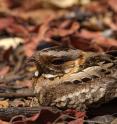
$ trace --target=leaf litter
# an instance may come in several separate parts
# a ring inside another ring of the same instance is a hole
[[[107,123],[113,124],[117,123],[116,114],[111,112],[109,116],[106,115],[110,113],[107,113],[103,115],[90,113],[94,116],[90,116],[85,112],[80,112],[77,110],[64,110],[66,111],[51,110],[51,108],[42,108],[41,110],[37,109],[31,115],[29,110],[27,108],[27,115],[22,113],[26,111],[25,107],[33,108],[34,106],[38,107],[38,102],[35,96],[33,96],[32,85],[32,79],[35,68],[33,65],[26,66],[26,58],[31,56],[35,52],[44,48],[58,45],[63,46],[74,47],[85,51],[106,52],[113,50],[117,50],[117,15],[116,17],[117,9],[117,0],[104,0],[100,1],[94,0],[76,0],[67,2],[66,0],[61,1],[57,0],[49,2],[45,0],[35,0],[32,2],[29,0],[20,1],[12,0],[1,0],[0,7],[0,71],[0,120],[0,124],[9,124],[11,123],[16,124],[23,123],[56,124],[84,124],[82,123],[92,124],[96,123],[101,124],[106,124],[106,121],[102,120],[102,118],[106,118],[104,119],[110,118]],[[4,116],[2,113],[2,109],[9,109],[10,113],[10,107],[14,107],[14,115],[8,116]],[[15,108],[19,107],[23,108],[20,114],[15,113]],[[99,119],[95,118],[99,116]],[[19,94],[17,97],[17,93]],[[97,111],[93,112],[96,113]]]

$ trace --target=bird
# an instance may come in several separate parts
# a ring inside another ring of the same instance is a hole
[[[32,81],[33,83],[33,91],[37,94],[37,98],[40,106],[47,106],[56,107],[60,109],[77,108],[75,109],[82,110],[86,110],[87,107],[99,105],[109,101],[117,97],[117,58],[116,54],[112,52],[104,53],[87,52],[77,49],[73,48],[69,48],[57,46],[55,47],[46,48],[40,51],[35,52],[29,59],[28,57],[28,63],[32,62],[35,66],[36,67]]]

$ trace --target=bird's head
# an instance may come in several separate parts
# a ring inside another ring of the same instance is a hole
[[[32,57],[28,59],[28,62],[33,62],[36,68],[34,75],[36,77],[44,76],[43,77],[45,78],[52,79],[56,77],[60,77],[69,73],[73,73],[78,71],[80,65],[83,64],[84,60],[84,57],[85,53],[77,49],[70,48],[56,47],[52,47],[50,48],[44,49],[35,53]]]

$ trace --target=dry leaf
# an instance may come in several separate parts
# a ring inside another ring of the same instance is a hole
[[[78,3],[78,0],[48,0],[50,1],[46,0],[44,1],[46,2],[53,5],[61,8],[65,8],[70,7]]]
[[[9,66],[6,66],[1,69],[0,70],[0,77],[2,77],[6,74],[7,74],[10,69]]]
[[[0,108],[8,108],[9,104],[7,100],[3,100],[5,101],[0,101]]]
[[[11,124],[8,122],[4,121],[0,120],[0,124]]]
[[[13,37],[15,38],[8,38],[0,39],[0,47],[4,48],[5,50],[11,48],[9,47],[15,48],[21,43],[25,42],[24,41],[23,39],[18,37]]]
[[[115,119],[110,123],[113,124],[117,124],[117,118]]]

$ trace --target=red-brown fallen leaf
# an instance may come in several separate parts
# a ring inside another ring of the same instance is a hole
[[[0,19],[0,31],[5,30],[10,34],[13,34],[11,35],[15,34],[17,36],[23,37],[27,40],[25,40],[27,48],[25,49],[26,51],[26,55],[32,55],[32,51],[34,51],[34,50],[39,42],[39,41],[44,39],[46,31],[47,28],[48,30],[48,24],[47,22],[42,25],[43,26],[39,28],[39,32],[38,30],[35,37],[34,35],[31,39],[30,36],[31,38],[30,33],[31,31],[32,33],[34,28],[26,25],[27,26],[22,25],[25,24],[25,20],[24,22],[20,17],[18,22],[18,17],[3,17],[1,18]],[[28,45],[26,41],[30,41],[30,42]]]
[[[0,120],[0,124],[11,124],[8,122],[4,121]]]
[[[20,36],[25,37],[29,37],[29,33],[27,29],[25,29],[27,28],[21,25],[19,25],[15,23],[13,24],[8,27],[6,28],[8,28],[7,31],[12,34],[14,33]]]
[[[81,30],[81,32],[77,32],[69,37],[65,39],[65,36],[64,39],[63,37],[61,41],[64,46],[71,46],[76,48],[81,49],[85,51],[90,51],[101,52],[111,50],[117,50],[117,40],[115,39],[105,37],[101,32],[93,32],[86,30]]]
[[[68,123],[69,124],[83,124],[84,120],[82,118],[78,118],[80,119],[77,119]]]
[[[35,49],[40,43],[45,42],[51,42],[51,37],[58,36],[63,37],[71,35],[76,32],[79,28],[80,27],[79,23],[69,20],[58,20],[60,19],[56,20],[59,22],[56,22],[55,17],[50,17],[44,22],[42,22],[44,23],[40,25],[36,28],[38,29],[34,37],[33,35],[31,39],[27,39],[30,41],[28,42],[26,42],[25,45],[25,52],[27,56],[31,56],[33,53]],[[58,23],[59,25],[59,26],[57,25]]]
[[[86,112],[82,112],[75,110],[70,109],[63,112],[63,113],[74,117],[76,119],[74,120],[69,122],[68,124],[83,124],[84,118],[86,114],[84,113]]]
[[[100,37],[96,40],[95,38],[94,41],[95,43],[99,45],[103,48],[111,49],[112,48],[117,49],[117,40],[112,39],[108,39],[104,37]]]
[[[63,45],[66,46],[70,46],[71,48],[71,46],[85,51],[89,51],[102,52],[103,50],[100,46],[95,43],[93,43],[92,44],[91,39],[87,39],[76,35],[74,37],[74,35],[70,37],[70,41],[69,39],[65,41],[62,41]]]
[[[43,108],[40,112],[31,117],[26,117],[22,115],[18,115],[13,117],[10,121],[11,123],[16,124],[29,123],[36,122],[34,123],[45,124],[52,124],[56,122],[59,122],[63,123],[65,121],[69,122],[67,123],[70,124],[83,124],[83,121],[85,116],[85,112],[78,112],[80,111],[70,109],[63,112],[61,110],[61,112],[57,110],[56,111],[49,108]],[[78,122],[80,123],[75,123]],[[73,121],[70,121],[71,120]]]
[[[48,29],[49,29],[48,24],[53,18],[54,17],[49,17],[44,23],[39,26],[38,26],[37,30],[38,28],[37,34],[34,35],[36,36],[33,36],[29,39],[28,40],[24,45],[25,49],[25,54],[30,57],[34,52],[34,51],[41,41],[42,43],[43,40],[47,41],[50,39],[44,36],[47,36],[45,34],[47,33]]]
[[[54,112],[48,109],[42,109],[40,113],[39,112],[39,116],[37,120],[35,121],[38,122],[40,124],[49,124],[50,122],[50,124],[56,120],[60,115],[60,112]]]
[[[106,8],[107,7],[105,2],[104,4],[105,5],[101,4],[102,3],[97,1],[93,1],[89,4],[87,4],[85,8],[87,9],[84,11],[88,11],[87,10],[94,13],[102,13],[107,11]],[[105,1],[101,2],[103,3]]]
[[[72,22],[69,20],[64,20],[66,21],[62,22],[63,23],[59,26],[55,28],[51,28],[51,26],[49,30],[47,33],[48,37],[57,36],[64,37],[72,34],[77,31],[80,27],[80,26],[78,22]],[[68,27],[69,25],[69,29]]]
[[[2,0],[0,1],[1,3],[0,2],[1,6],[0,7],[1,7],[6,10],[7,9],[14,6],[15,2],[16,4],[15,0]]]
[[[3,17],[1,18],[0,19],[0,31],[5,30],[12,34],[18,35],[24,37],[29,37],[29,33],[27,27],[18,22],[17,23],[18,17],[16,17],[17,19],[16,21],[15,17]]]
[[[33,122],[37,120],[39,116],[39,113],[36,114],[31,117],[27,118],[27,121],[32,121]]]
[[[54,112],[49,109],[50,108],[44,108],[46,109],[43,108],[40,112],[36,114],[31,117],[26,117],[22,115],[18,115],[13,117],[10,121],[11,123],[15,124],[19,124],[28,123],[28,124],[33,122],[41,124],[52,124],[52,122],[53,122],[60,116],[60,112]]]
[[[0,9],[3,10],[7,10],[9,6],[9,0],[1,0],[0,3]]]
[[[89,40],[94,41],[89,44],[96,44],[96,45],[101,47],[102,48],[107,50],[108,49],[112,47],[116,49],[117,49],[117,40],[113,39],[109,38],[111,39],[105,37],[99,32],[93,32],[85,30],[82,30],[80,34],[77,34],[81,37],[82,37],[86,39],[91,39]]]
[[[78,118],[83,116],[84,117],[85,116],[85,112],[81,112],[74,109],[68,109],[64,111],[63,110],[63,114],[68,114],[74,116]]]
[[[9,66],[5,66],[1,69],[0,70],[0,76],[5,76],[8,72],[10,69],[10,67]]]
[[[117,12],[117,0],[108,0],[108,3],[112,9],[116,12]]]
[[[78,36],[88,39],[91,39],[101,37],[101,36],[100,32],[93,32],[83,29],[82,29],[80,33],[77,33]]]
[[[13,18],[0,18],[0,30],[1,30],[8,28],[11,24],[15,23],[14,22]]]
[[[97,41],[100,40],[99,43],[102,44],[104,43],[101,43],[103,39],[106,40],[108,40],[108,44],[106,41],[104,45],[111,45],[117,47],[117,40],[111,39],[108,38],[108,39],[101,34],[103,33],[97,32],[93,32],[86,30],[82,30],[81,34],[79,35],[87,39],[97,39]],[[109,41],[110,41],[110,42],[109,43]]]

